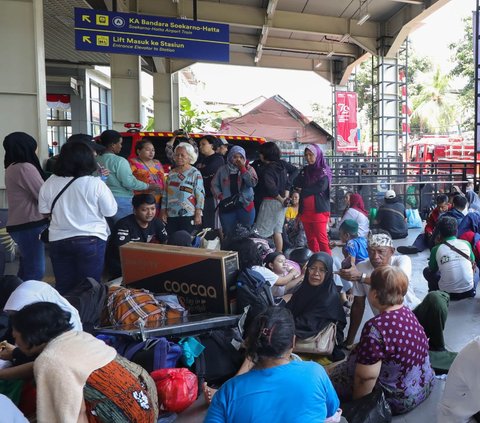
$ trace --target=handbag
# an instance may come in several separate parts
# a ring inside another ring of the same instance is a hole
[[[209,228],[205,228],[196,235],[200,238],[200,247],[205,249],[214,250],[220,250],[221,242],[217,230]]]
[[[235,194],[233,195],[228,197],[220,201],[217,207],[218,208],[220,212],[225,213],[233,211],[238,209],[242,207],[239,194]]]
[[[50,210],[50,214],[49,216],[51,217],[53,210],[54,207],[56,203],[59,198],[63,193],[77,178],[75,177],[67,183],[57,195],[54,199]],[[47,226],[42,232],[39,237],[41,241],[45,243],[49,243],[49,229],[50,221]]]
[[[315,354],[328,355],[332,354],[334,348],[336,344],[336,335],[337,327],[336,323],[330,323],[324,328],[316,335],[305,339],[297,339],[293,351],[296,353],[308,353]]]

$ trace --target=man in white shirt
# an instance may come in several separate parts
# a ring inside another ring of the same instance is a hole
[[[354,299],[351,310],[351,317],[349,329],[345,344],[349,346],[354,343],[355,337],[362,320],[365,308],[365,301],[370,290],[370,276],[373,270],[381,266],[390,265],[399,267],[407,276],[410,282],[412,270],[411,259],[407,256],[393,256],[395,250],[392,239],[388,232],[380,230],[368,237],[368,247],[369,259],[359,263],[348,269],[341,269],[339,273],[341,277],[352,282]],[[407,293],[404,298],[404,305],[413,311],[422,325],[429,339],[430,349],[435,350],[444,350],[443,332],[448,312],[449,295],[440,291],[430,292],[422,302],[416,296],[410,284]],[[378,310],[370,304],[373,313],[377,316]]]
[[[423,275],[428,282],[429,291],[441,290],[450,294],[451,300],[459,300],[465,298],[476,296],[476,286],[474,286],[474,275],[472,264],[475,260],[470,243],[456,238],[457,230],[457,221],[452,217],[442,217],[437,224],[436,228],[437,234],[436,245],[432,248],[430,257],[428,267],[424,269]]]

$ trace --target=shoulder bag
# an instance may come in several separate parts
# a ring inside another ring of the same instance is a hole
[[[475,261],[470,258],[469,256],[459,249],[455,247],[447,241],[446,241],[443,243],[449,247],[449,248],[457,253],[470,262],[472,266],[473,273],[475,274],[476,270],[476,266],[477,268]]]
[[[306,339],[297,339],[293,351],[296,353],[307,353],[324,355],[328,355],[332,354],[334,347],[336,343],[336,335],[337,327],[336,323],[331,322],[316,335]]]
[[[57,195],[54,199],[50,210],[50,214],[49,218],[51,218],[54,206],[59,198],[64,192],[77,178],[74,178],[68,182]],[[48,223],[48,225],[40,235],[40,240],[45,243],[49,243],[49,227],[50,223]]]

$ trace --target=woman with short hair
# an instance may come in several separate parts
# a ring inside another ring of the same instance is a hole
[[[408,278],[402,270],[393,266],[382,266],[375,269],[371,275],[371,287],[368,295],[370,303],[381,312],[367,322],[363,328],[360,341],[346,362],[334,369],[331,375],[335,387],[341,398],[345,400],[362,398],[372,392],[376,385],[383,389],[386,399],[395,415],[405,413],[422,403],[430,394],[435,380],[433,371],[430,365],[428,340],[422,327],[413,312],[403,305],[404,297],[408,289]]]
[[[259,173],[259,182],[255,189],[257,197],[261,202],[255,226],[258,233],[261,237],[266,238],[273,237],[276,251],[283,252],[283,240],[282,235],[285,218],[285,202],[289,195],[288,176],[287,172],[281,161],[281,152],[278,146],[273,142],[268,142],[259,146],[259,151],[260,159],[263,164]]]
[[[18,347],[27,355],[38,355],[34,363],[34,372],[37,394],[37,421],[55,423],[76,422],[103,423],[109,422],[124,423],[134,422],[143,423],[153,423],[157,421],[158,413],[158,400],[154,382],[143,368],[117,355],[116,351],[91,335],[84,332],[72,330],[69,313],[62,310],[58,305],[47,302],[39,302],[24,307],[12,317],[13,333]]]
[[[213,178],[220,167],[221,167],[225,164],[222,154],[216,153],[216,149],[220,142],[214,135],[205,135],[199,142],[199,149],[201,154],[195,166],[201,172],[203,179],[205,194],[205,204],[203,214],[203,228],[217,228],[218,226],[216,216],[216,207],[217,203],[211,190],[211,185]]]
[[[189,143],[181,142],[175,147],[174,154],[174,158],[176,165],[168,174],[162,198],[161,217],[167,226],[167,233],[173,234],[176,231],[185,230],[191,234],[195,226],[201,225],[205,194],[202,175],[196,168],[192,166],[197,160],[197,155],[194,149]]]
[[[158,185],[140,181],[133,175],[128,161],[120,155],[123,140],[120,133],[114,130],[105,130],[100,136],[100,144],[105,147],[105,151],[102,155],[97,157],[98,164],[109,170],[109,173],[105,182],[110,189],[115,199],[118,209],[116,213],[110,220],[113,224],[122,218],[132,213],[132,206],[131,202],[135,191],[149,190],[157,192],[160,191]]]
[[[45,215],[51,215],[51,221],[49,229],[50,253],[57,290],[62,294],[67,293],[86,277],[91,277],[100,282],[103,269],[106,244],[109,233],[106,217],[114,216],[117,211],[117,205],[112,193],[101,179],[91,175],[96,171],[97,167],[92,149],[83,143],[66,143],[62,148],[55,167],[54,174],[45,183],[40,190],[39,197],[39,211]],[[52,210],[53,201],[57,199]]]
[[[252,369],[227,381],[214,396],[205,420],[206,423],[218,423],[222,422],[237,423],[280,420],[287,422],[315,422],[340,421],[339,400],[323,367],[312,361],[305,362],[293,360],[291,356],[295,337],[295,325],[291,313],[287,309],[280,307],[271,307],[256,317],[249,329],[246,341],[247,356],[253,361],[254,365]]]

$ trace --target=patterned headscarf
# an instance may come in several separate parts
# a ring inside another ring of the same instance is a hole
[[[382,233],[374,234],[370,233],[368,237],[368,247],[376,248],[379,247],[394,247],[393,245],[393,241],[390,235],[386,233]]]
[[[308,185],[312,185],[320,180],[321,177],[326,176],[331,184],[332,176],[332,172],[324,157],[323,152],[320,147],[316,144],[310,144],[305,147],[305,150],[309,150],[313,154],[315,158],[315,163],[312,165],[306,165],[306,181]]]

